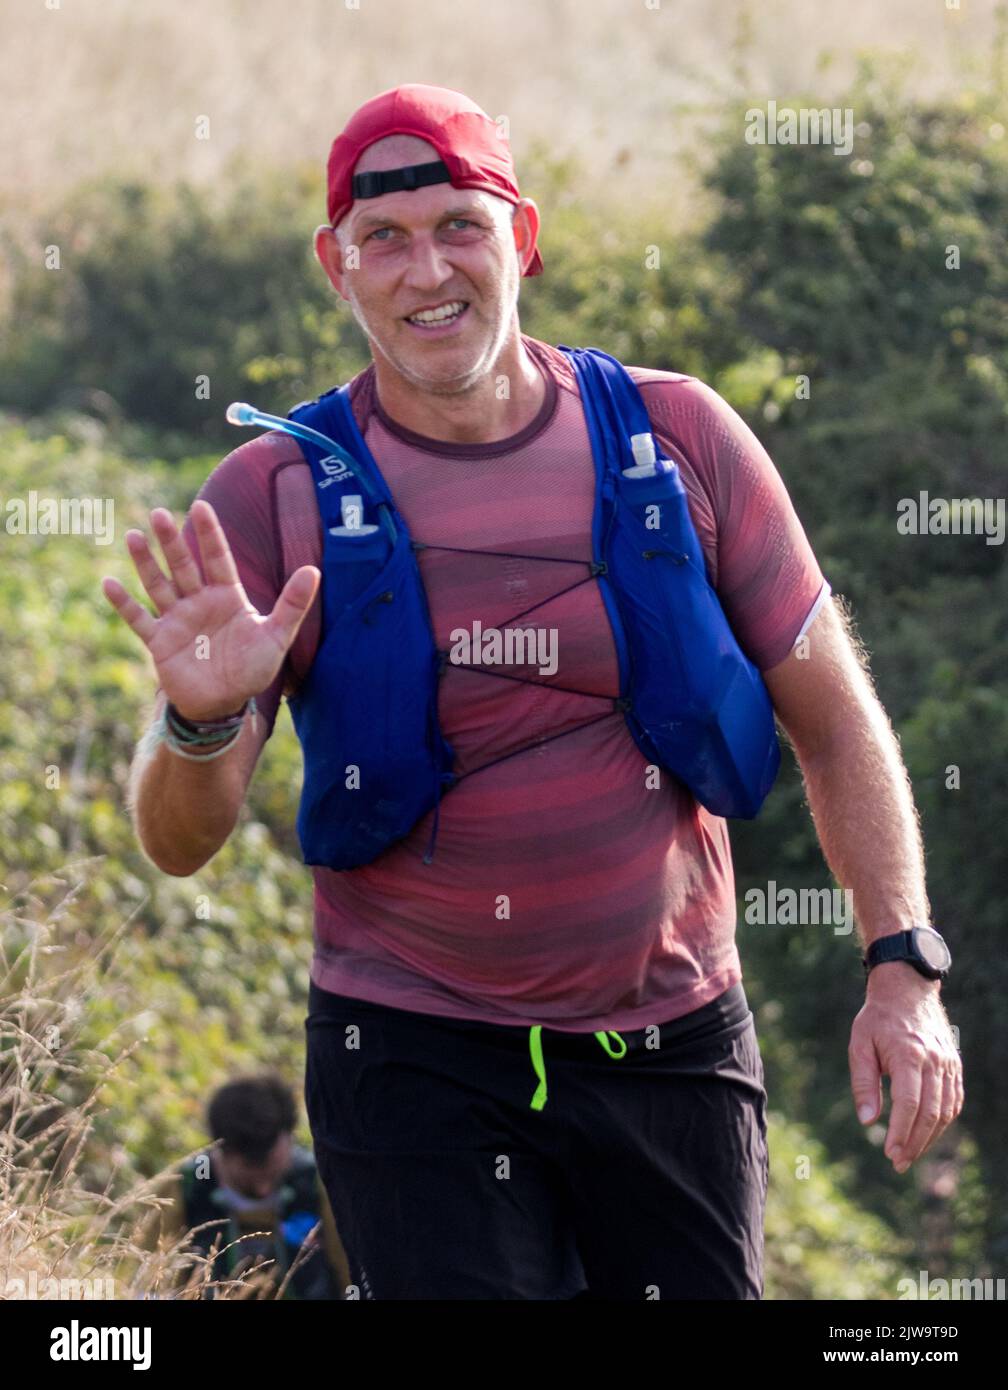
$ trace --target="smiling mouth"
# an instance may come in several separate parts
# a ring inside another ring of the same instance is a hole
[[[469,306],[469,301],[455,300],[438,306],[434,309],[421,311],[414,315],[406,316],[405,321],[415,327],[422,329],[436,329],[456,322],[465,312]]]

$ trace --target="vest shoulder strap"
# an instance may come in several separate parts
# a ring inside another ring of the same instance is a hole
[[[320,465],[337,485],[325,494],[325,506],[331,514],[328,522],[321,506],[316,471],[301,440],[294,440],[302,456],[305,473],[299,469],[296,483],[286,476],[290,470],[280,472],[275,498],[276,520],[280,543],[280,560],[283,584],[300,567],[311,562],[323,567],[324,553],[307,555],[306,523],[310,517],[310,527],[340,523],[339,499],[342,491],[363,492],[370,501],[381,501],[385,492],[383,481],[373,478],[358,448],[352,448],[351,456],[361,467],[361,474],[354,478],[336,456],[326,457]],[[345,422],[343,433],[353,434],[363,442],[349,403],[349,382],[323,393],[315,399],[301,402],[287,413],[289,417],[323,430],[335,420]]]

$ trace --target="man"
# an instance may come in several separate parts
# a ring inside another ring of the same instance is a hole
[[[540,273],[538,208],[519,193],[508,147],[490,118],[460,93],[412,84],[375,97],[353,116],[329,155],[329,223],[315,232],[316,256],[366,335],[373,361],[349,386],[354,420],[416,542],[433,631],[444,660],[436,707],[461,778],[435,809],[374,859],[342,871],[315,867],[316,947],[311,973],[306,1096],[318,1160],[361,1296],[383,1298],[759,1298],[762,1293],[767,1146],[762,1066],[733,937],[736,911],[727,828],[672,777],[655,784],[614,700],[619,688],[613,634],[596,584],[583,581],[592,553],[594,470],[578,385],[567,355],[519,330],[519,276]],[[323,542],[313,479],[298,443],[273,432],[239,447],[213,471],[181,535],[165,510],[150,513],[171,574],[166,577],[139,531],[126,540],[157,619],[108,579],[105,594],[152,652],[171,719],[138,754],[133,781],[136,828],[146,852],[166,873],[190,875],[210,859],[231,832],[282,694],[304,692],[323,631],[316,597]],[[678,373],[631,368],[663,455],[677,460],[708,570],[739,644],[759,669],[800,762],[821,844],[838,881],[852,889],[864,942],[930,943],[922,852],[911,793],[892,732],[774,466],[744,422],[708,386]],[[873,965],[850,1042],[851,1087],[864,1124],[880,1116],[882,1074],[892,1079],[887,1154],[903,1173],[961,1110],[960,1061],[926,962],[896,958]],[[447,658],[453,631],[496,626],[533,612],[560,651],[556,674],[493,672]],[[366,689],[368,717],[391,738],[397,726],[390,693]],[[334,722],[361,693],[353,670],[329,702]],[[193,658],[198,635],[209,638],[210,660]]]
[[[160,1227],[168,1235],[190,1231],[196,1252],[213,1262],[209,1276],[215,1285],[247,1275],[261,1265],[271,1297],[282,1287],[286,1298],[307,1300],[340,1299],[350,1280],[346,1259],[312,1155],[293,1141],[297,1110],[290,1089],[279,1076],[267,1074],[233,1079],[215,1091],[207,1110],[207,1129],[218,1146],[185,1162]]]

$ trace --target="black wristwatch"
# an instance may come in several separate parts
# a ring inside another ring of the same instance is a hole
[[[924,976],[930,979],[945,980],[951,965],[951,954],[945,942],[938,932],[928,927],[916,927],[879,938],[872,942],[863,958],[866,976],[874,966],[884,962],[905,960]]]

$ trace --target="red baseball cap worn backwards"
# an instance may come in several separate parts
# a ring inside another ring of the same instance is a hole
[[[412,189],[439,182],[450,182],[454,187],[480,189],[516,205],[520,196],[511,150],[496,123],[468,97],[451,89],[408,83],[379,94],[357,109],[332,145],[327,164],[329,224],[336,226],[357,198],[377,197],[384,193]],[[354,175],[353,169],[364,149],[383,137],[395,134],[412,135],[431,143],[441,159],[391,170]],[[524,274],[528,276],[543,273],[543,260],[537,248]]]

